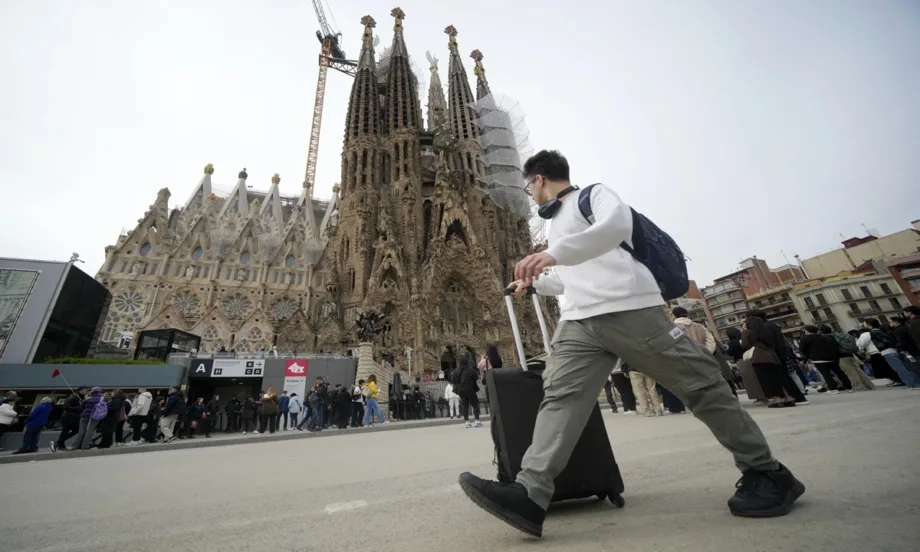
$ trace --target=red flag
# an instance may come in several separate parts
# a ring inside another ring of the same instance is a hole
[[[54,369],[54,370],[51,377],[54,378],[55,378],[62,374],[61,373],[59,369]]]

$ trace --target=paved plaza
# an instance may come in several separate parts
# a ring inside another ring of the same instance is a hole
[[[751,409],[778,454],[808,487],[799,507],[788,517],[763,521],[730,517],[725,504],[738,476],[729,457],[691,414],[651,418],[603,414],[627,485],[625,510],[592,500],[552,508],[542,541],[528,538],[479,511],[461,493],[455,479],[460,471],[493,474],[490,429],[465,429],[458,425],[338,435],[320,439],[265,440],[231,446],[183,449],[144,454],[122,454],[0,465],[4,499],[0,524],[4,552],[213,550],[221,552],[263,550],[275,552],[351,550],[390,552],[521,550],[695,552],[748,550],[819,551],[913,551],[920,539],[920,481],[916,461],[920,456],[920,392],[883,388],[873,392],[813,397],[811,405],[779,410]]]

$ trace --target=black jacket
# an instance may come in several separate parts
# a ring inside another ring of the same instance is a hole
[[[823,334],[806,334],[800,341],[799,349],[804,358],[813,361],[838,361],[840,357],[839,352],[839,348],[836,339],[831,336]]]
[[[742,348],[740,340],[734,339],[736,340],[730,340],[728,344],[727,351],[728,356],[736,362],[740,361],[743,357],[744,349]]]
[[[187,407],[183,393],[180,391],[176,391],[169,394],[167,398],[163,413],[164,416],[173,415],[185,415],[187,411]]]
[[[894,329],[893,333],[897,343],[897,347],[900,351],[905,352],[914,357],[916,362],[920,357],[920,348],[911,335],[910,328],[907,324],[902,324]]]
[[[63,407],[62,419],[79,419],[81,411],[82,398],[77,394],[71,394],[63,403]]]
[[[457,394],[461,396],[467,396],[475,394],[479,391],[479,387],[477,381],[479,378],[479,372],[476,366],[472,365],[469,365],[463,368],[459,376],[459,383],[454,387]]]
[[[115,429],[119,423],[123,423],[121,419],[125,406],[125,396],[116,396],[109,400],[107,414],[102,423],[102,432],[108,432],[115,431]]]
[[[790,352],[787,348],[785,339],[780,328],[771,321],[765,320],[764,323],[765,328],[771,333],[774,343],[774,350],[781,364],[785,365]]]
[[[315,387],[312,394],[309,399],[312,405],[313,404],[319,403],[323,404],[327,403],[328,393],[327,385],[324,383],[320,385]]]

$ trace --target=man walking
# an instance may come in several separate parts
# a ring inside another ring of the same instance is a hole
[[[525,189],[541,207],[541,214],[552,216],[548,250],[525,257],[515,268],[517,294],[523,294],[530,285],[543,295],[564,295],[561,320],[556,331],[544,375],[544,397],[536,421],[532,443],[523,458],[521,470],[513,484],[501,484],[464,473],[460,477],[461,488],[480,507],[519,530],[534,536],[541,536],[546,512],[554,492],[554,480],[567,464],[613,364],[621,358],[671,390],[732,454],[743,475],[727,505],[734,516],[770,517],[788,514],[795,500],[804,493],[805,486],[774,458],[763,434],[725,385],[717,361],[670,320],[657,282],[648,268],[635,260],[620,244],[633,242],[633,218],[630,208],[613,192],[600,184],[591,188],[589,198],[594,220],[587,221],[579,208],[579,192],[571,193],[568,162],[558,151],[541,151],[527,161],[524,168]]]

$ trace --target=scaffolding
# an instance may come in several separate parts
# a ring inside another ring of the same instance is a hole
[[[522,174],[522,160],[528,158],[534,151],[529,139],[529,129],[526,124],[524,113],[517,101],[503,95],[490,93],[470,105],[477,117],[474,122],[480,130],[479,142],[483,150],[482,160],[486,167],[485,184],[493,200],[499,207],[529,220],[532,239],[536,244],[545,240],[545,226],[542,219],[536,216],[536,206],[530,196],[524,191],[525,183]]]

